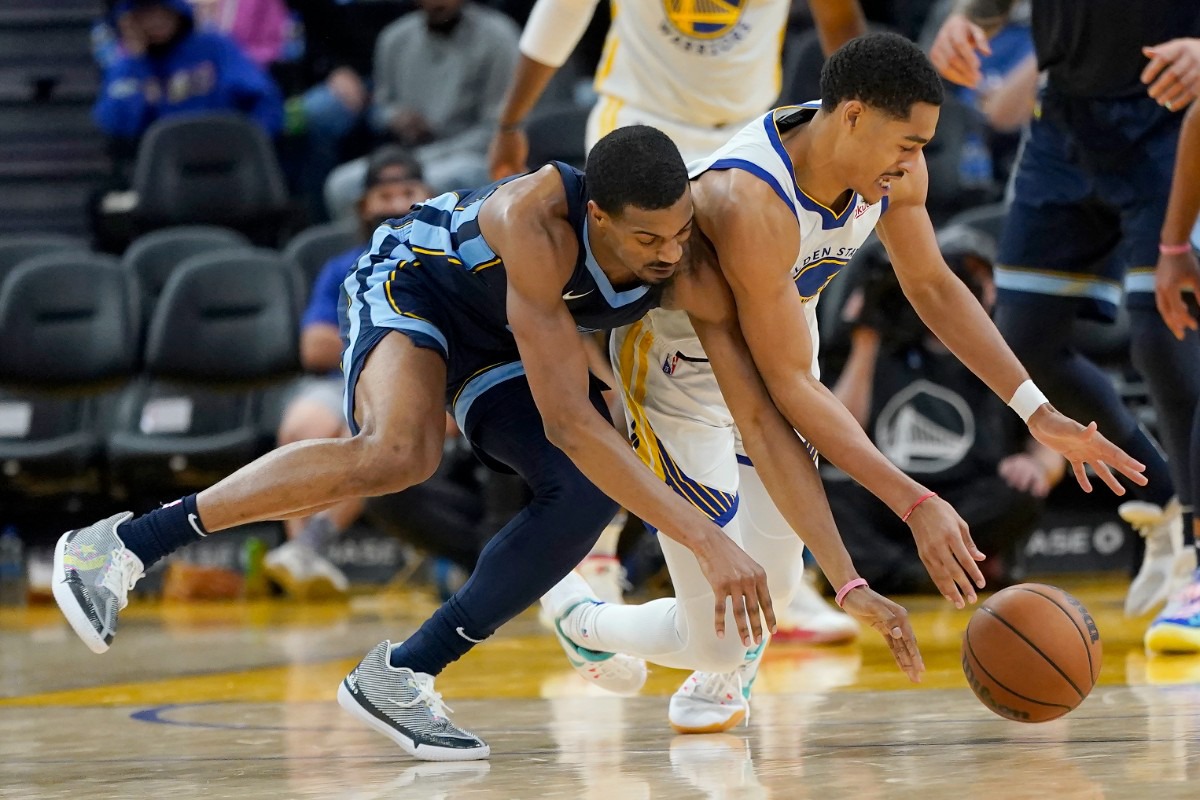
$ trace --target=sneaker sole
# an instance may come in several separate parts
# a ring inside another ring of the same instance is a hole
[[[490,746],[485,744],[481,747],[468,749],[454,748],[442,748],[429,745],[418,745],[402,733],[380,720],[363,707],[343,682],[339,686],[337,697],[338,704],[348,713],[367,726],[389,738],[408,754],[420,760],[444,762],[453,761],[469,761],[485,759],[490,756]]]
[[[673,721],[669,722],[672,728],[677,734],[706,734],[726,732],[738,726],[746,718],[746,713],[744,709],[740,709],[723,723],[715,723],[705,726],[686,726],[678,724]]]
[[[1200,653],[1200,629],[1188,626],[1171,623],[1160,623],[1151,627],[1146,633],[1144,644],[1146,649],[1154,653],[1169,654],[1191,654]]]
[[[52,581],[52,588],[55,601],[73,630],[88,648],[97,654],[103,654],[109,649],[109,645],[96,631],[90,619],[79,603],[69,584],[63,577],[65,573],[64,557],[67,537],[76,531],[69,531],[61,536],[56,545],[54,555],[54,577]]]

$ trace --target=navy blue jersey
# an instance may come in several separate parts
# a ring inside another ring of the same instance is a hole
[[[349,299],[342,332],[347,344],[342,364],[348,380],[347,411],[353,410],[353,388],[368,353],[390,330],[404,333],[419,347],[437,350],[447,362],[447,401],[465,415],[471,399],[500,381],[524,372],[507,317],[507,277],[505,264],[489,245],[479,229],[478,216],[485,202],[508,179],[468,192],[450,192],[417,205],[406,217],[386,222],[376,230],[370,249],[361,257],[343,284]],[[572,273],[560,291],[579,331],[606,330],[632,323],[660,304],[662,288],[639,283],[618,292],[603,273],[589,247],[587,232],[587,193],[584,173],[556,161],[568,202],[568,218],[579,243],[579,254]]]

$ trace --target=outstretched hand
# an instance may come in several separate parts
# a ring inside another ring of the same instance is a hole
[[[1034,412],[1028,423],[1029,431],[1038,441],[1056,451],[1070,462],[1076,478],[1085,492],[1092,492],[1092,485],[1085,472],[1085,465],[1090,465],[1093,470],[1116,495],[1123,496],[1126,490],[1112,473],[1114,468],[1137,486],[1146,485],[1145,466],[1130,456],[1099,433],[1095,421],[1086,427],[1057,411],[1047,402]]]
[[[860,622],[873,628],[881,634],[891,650],[897,664],[913,683],[919,682],[925,667],[905,608],[878,594],[865,585],[850,591],[844,599],[843,609]]]
[[[960,610],[968,603],[974,603],[977,598],[975,589],[984,587],[985,581],[977,563],[986,559],[972,539],[967,525],[948,502],[934,496],[916,506],[907,519],[921,560],[941,594]]]
[[[764,569],[747,554],[739,545],[717,528],[718,533],[694,550],[700,569],[712,587],[716,601],[715,610],[715,628],[719,639],[725,636],[727,603],[732,599],[732,610],[741,640],[748,648],[763,640],[762,622],[764,618],[769,631],[774,633],[777,627]]]

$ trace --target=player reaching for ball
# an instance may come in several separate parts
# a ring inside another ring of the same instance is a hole
[[[941,593],[961,608],[984,583],[976,562],[983,558],[955,510],[892,465],[870,442],[860,425],[817,379],[815,300],[873,229],[878,229],[906,295],[931,331],[1026,421],[1033,436],[1071,461],[1080,484],[1090,491],[1085,463],[1117,494],[1125,492],[1108,465],[1142,485],[1141,465],[1098,433],[1062,415],[1047,402],[1000,336],[978,302],[942,259],[924,203],[929,179],[921,149],[933,136],[943,96],[941,81],[923,52],[900,35],[876,34],[853,40],[831,56],[821,75],[822,101],[772,111],[744,128],[711,157],[690,165],[697,227],[694,237],[716,258],[736,301],[740,329],[762,379],[780,411],[810,444],[875,494],[911,525],[919,553]],[[778,466],[754,460],[742,447],[737,427],[721,396],[731,389],[708,365],[721,354],[702,346],[703,328],[676,311],[657,309],[615,333],[611,352],[624,394],[631,439],[644,462],[710,516],[766,570],[774,604],[782,604],[796,585],[804,542],[829,514],[826,503],[774,484]],[[696,670],[670,700],[669,719],[678,732],[724,731],[744,719],[764,645],[716,637],[708,623],[715,599],[702,578],[702,562],[664,537],[663,547],[677,597],[631,607],[596,602],[579,576],[570,575],[544,597],[566,647],[636,656],[667,666]],[[831,562],[815,553],[848,612],[868,619],[863,603],[874,601],[849,561]]]

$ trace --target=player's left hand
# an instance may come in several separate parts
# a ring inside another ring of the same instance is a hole
[[[1095,421],[1086,427],[1055,410],[1049,403],[1045,403],[1035,411],[1029,419],[1028,426],[1030,432],[1038,441],[1057,452],[1068,460],[1079,483],[1085,492],[1092,492],[1092,487],[1084,469],[1088,463],[1107,486],[1118,496],[1125,495],[1125,489],[1112,473],[1110,467],[1115,469],[1136,485],[1146,485],[1147,480],[1143,473],[1145,466],[1134,459],[1099,433]]]
[[[1170,111],[1179,111],[1187,107],[1200,93],[1200,39],[1190,38],[1179,38],[1161,44],[1143,48],[1143,53],[1150,61],[1141,74],[1141,81],[1148,86],[1148,95]]]
[[[925,667],[905,608],[882,596],[864,585],[850,591],[844,598],[844,610],[858,621],[875,629],[884,637],[900,669],[906,673],[912,682],[919,683]]]
[[[1177,255],[1160,255],[1155,272],[1155,294],[1157,307],[1165,323],[1178,340],[1182,340],[1188,329],[1195,331],[1199,330],[1197,319],[1191,314],[1182,293],[1190,288],[1196,298],[1200,298],[1200,265],[1193,251]]]

